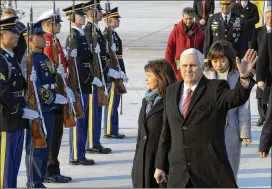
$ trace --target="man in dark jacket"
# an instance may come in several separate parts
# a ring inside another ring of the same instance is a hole
[[[191,48],[195,48],[200,51],[202,52],[204,43],[204,33],[199,26],[199,25],[194,22],[193,19],[195,15],[194,13],[194,9],[190,7],[187,7],[183,9],[183,18],[179,23],[175,25],[168,39],[167,45],[166,47],[165,58],[172,66],[176,75],[177,79],[180,80],[182,79],[180,74],[179,67],[179,59],[182,52],[186,49]]]
[[[248,47],[247,36],[247,31],[245,28],[245,22],[243,18],[241,16],[231,12],[231,10],[233,2],[232,0],[220,0],[220,4],[221,12],[215,14],[209,18],[208,23],[206,28],[204,44],[204,56],[206,57],[212,43],[213,43],[218,40],[224,40],[229,42],[235,50],[239,58],[243,57]]]
[[[204,31],[209,17],[213,15],[215,7],[214,0],[194,0],[193,8],[195,9],[195,22],[199,24]]]
[[[264,90],[264,82],[266,79],[268,75],[272,73],[272,33],[270,32],[264,36],[262,41],[260,50],[259,59],[257,64],[256,77],[258,83],[258,87],[259,87]],[[260,139],[259,149],[260,155],[262,158],[267,157],[267,156],[272,145],[272,103],[271,99],[272,95],[270,92],[270,99],[265,123],[264,123]],[[271,86],[271,83],[268,84]]]
[[[166,90],[164,104],[164,123],[160,137],[160,141],[156,158],[156,170],[154,176],[158,183],[162,183],[165,179],[165,171],[169,162],[169,171],[167,187],[172,188],[182,188],[186,187],[207,188],[213,187],[215,188],[224,187],[228,188],[237,187],[232,169],[229,163],[225,143],[224,136],[227,112],[231,109],[239,106],[243,104],[249,99],[251,90],[255,83],[250,74],[257,60],[256,53],[250,48],[241,62],[237,59],[237,66],[240,73],[240,77],[234,89],[230,90],[228,83],[224,80],[210,80],[203,76],[203,67],[204,57],[197,49],[186,49],[181,56],[180,68],[183,80],[169,86]]]
[[[253,30],[255,29],[255,23],[256,25],[259,21],[259,15],[257,6],[249,1],[250,0],[243,0],[238,3],[237,3],[232,7],[232,11],[235,13],[239,14],[244,18],[246,25],[246,30],[248,33],[248,40],[249,44],[251,43],[252,39]]]
[[[256,125],[261,126],[265,120],[267,110],[267,106],[269,99],[270,92],[271,86],[270,87],[269,82],[271,85],[272,81],[272,75],[268,74],[264,83],[263,90],[259,87],[257,87],[256,94],[259,115],[260,117]],[[272,7],[270,6],[265,9],[265,16],[264,14],[265,25],[256,29],[254,29],[251,47],[252,48],[258,52],[260,52],[259,49],[260,49],[263,37],[268,33],[271,32],[272,26]],[[261,74],[263,73],[258,73]]]

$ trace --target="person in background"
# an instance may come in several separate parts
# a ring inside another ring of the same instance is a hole
[[[240,161],[242,142],[247,147],[251,142],[251,122],[250,99],[244,104],[228,111],[226,124],[225,129],[225,143],[230,164],[234,173],[235,178],[237,179]],[[235,57],[235,52],[229,43],[225,41],[217,41],[212,45],[208,54],[208,62],[205,66],[204,70],[204,75],[209,79],[219,79],[227,81],[231,89],[234,88],[239,78],[239,72],[237,71]]]
[[[259,115],[260,117],[256,124],[256,126],[262,126],[265,120],[266,115],[267,111],[267,105],[269,101],[269,97],[271,88],[272,80],[272,76],[270,72],[268,72],[267,76],[264,83],[263,90],[259,87],[258,86],[256,90],[256,94],[258,109]],[[259,52],[261,45],[263,37],[268,33],[270,33],[272,29],[272,6],[268,6],[267,8],[266,6],[264,17],[265,25],[261,27],[254,29],[253,33],[253,37],[251,45],[251,48]],[[257,74],[261,74],[263,73],[259,73]]]
[[[180,70],[179,61],[181,53],[186,49],[191,48],[195,48],[202,52],[203,51],[204,39],[204,33],[198,24],[193,21],[195,16],[195,14],[194,9],[190,7],[187,7],[183,9],[182,15],[183,17],[181,21],[177,24],[175,24],[174,28],[171,33],[168,39],[167,45],[166,47],[165,58],[172,66],[174,70],[176,76],[178,80],[182,80],[181,73],[180,75]]]
[[[245,24],[245,20],[239,15],[235,13],[232,12],[231,9],[233,5],[233,0],[220,0],[220,7],[221,11],[215,14],[209,18],[205,33],[204,50],[204,55],[206,59],[206,57],[209,51],[209,49],[213,43],[219,40],[224,40],[229,42],[235,50],[238,57],[241,59],[243,58],[245,53],[248,48],[247,32]],[[207,59],[204,61],[207,62]]]
[[[21,64],[23,57],[26,51],[27,46],[26,41],[22,33],[26,28],[26,27],[22,22],[18,21],[17,22],[16,27],[17,27],[20,33],[19,36],[19,40],[17,45],[13,50],[13,51],[16,55],[18,62]],[[2,15],[1,14],[1,19],[4,19],[17,16],[16,10],[15,10],[12,8],[6,8],[5,10],[4,8]]]
[[[164,96],[166,87],[171,84],[176,82],[176,80],[173,69],[169,63],[162,59],[150,61],[146,64],[144,68],[146,75],[147,91],[143,99],[141,108],[138,119],[138,132],[136,148],[133,164],[132,173],[132,182],[134,188],[159,188],[159,184],[157,184],[154,178],[155,166],[155,160],[159,142],[160,135],[163,123],[163,109],[164,111],[163,100]]]
[[[233,7],[232,8],[232,12],[241,15],[242,18],[244,18],[246,25],[245,23],[246,30],[248,33],[248,42],[249,46],[250,46],[252,39],[253,31],[255,28],[255,23],[256,25],[259,21],[259,15],[257,6],[249,1],[250,0],[243,0],[238,3],[235,3]]]
[[[215,5],[214,0],[194,0],[193,7],[195,10],[195,22],[199,24],[204,32],[207,24],[208,18],[214,14]]]

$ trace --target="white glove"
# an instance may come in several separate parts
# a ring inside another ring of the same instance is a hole
[[[59,94],[56,94],[55,102],[53,103],[58,104],[67,104],[68,102],[67,98],[66,98],[63,96]]]
[[[65,78],[66,76],[64,68],[62,64],[59,64],[58,68],[57,69],[57,73],[61,75],[63,75],[61,76]]]
[[[121,76],[120,72],[117,71],[111,68],[110,68],[107,75],[115,79],[117,79],[121,78]]]
[[[33,110],[27,108],[23,108],[23,114],[22,118],[27,119],[33,120],[34,119],[39,118],[39,113]]]
[[[97,86],[98,87],[102,87],[103,85],[103,84],[100,80],[99,78],[95,77],[94,76],[92,83],[92,84]]]
[[[111,47],[111,49],[112,51],[116,52],[116,44],[114,42]]]
[[[76,58],[77,56],[77,49],[73,49],[70,54],[70,56]]]
[[[97,46],[95,48],[95,53],[99,54],[101,52],[100,45],[98,43]]]
[[[68,100],[73,103],[75,102],[75,97],[73,92],[70,88],[66,86],[65,89],[65,91],[68,97]]]
[[[30,81],[35,82],[36,82],[37,78],[37,75],[35,70],[33,66],[32,71],[30,77]]]

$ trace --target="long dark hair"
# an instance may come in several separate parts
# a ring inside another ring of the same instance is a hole
[[[145,65],[144,70],[147,72],[153,72],[157,80],[158,84],[159,95],[162,96],[164,95],[166,87],[173,83],[175,83],[177,80],[174,72],[172,67],[169,62],[168,62],[164,59],[156,59],[158,60],[154,60],[148,61],[149,62]]]
[[[224,57],[224,56],[228,59],[229,63],[229,70],[234,69],[236,69],[236,54],[233,48],[229,42],[221,40],[220,40],[213,43],[207,55],[208,62],[206,63],[205,64],[205,70],[213,70],[213,67],[211,61],[214,59],[219,59]]]

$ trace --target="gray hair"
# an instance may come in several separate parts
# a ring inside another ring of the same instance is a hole
[[[182,13],[183,17],[185,14],[193,16],[195,15],[195,9],[191,7],[187,7],[183,9]]]
[[[185,50],[184,50],[181,55],[180,58],[180,64],[182,64],[183,56],[188,55],[195,55],[197,56],[199,61],[198,62],[199,67],[202,68],[203,68],[204,64],[204,56],[201,52],[194,48],[190,48]]]

